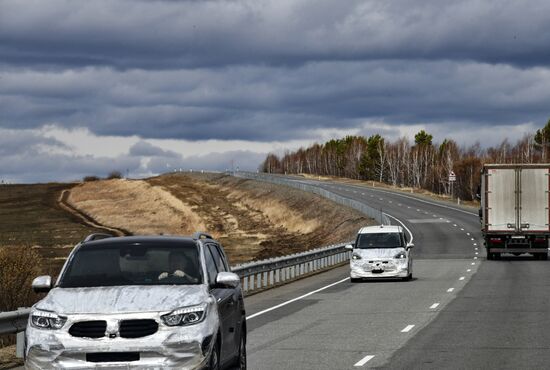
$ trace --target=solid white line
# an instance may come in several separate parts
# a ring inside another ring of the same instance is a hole
[[[462,277],[459,278],[460,281],[464,280],[466,278],[462,276]]]
[[[346,281],[350,279],[349,278],[348,276],[347,278],[340,280],[313,291],[287,301],[272,307],[259,312],[253,314],[246,317],[247,320],[254,318],[261,315],[279,308],[289,304],[307,297],[336,285]]]
[[[448,292],[449,292],[449,293],[454,291],[454,288],[450,288],[446,291]]]
[[[401,331],[402,333],[406,333],[412,330],[415,326],[416,325],[408,325],[402,330]]]
[[[435,309],[441,304],[439,303],[435,303],[431,305],[430,308],[431,309]]]
[[[372,360],[375,356],[373,355],[368,355],[366,356],[355,364],[354,367],[361,367],[365,365],[368,361]]]
[[[387,213],[385,213],[383,214],[395,220],[401,224],[404,229],[408,232],[410,236],[410,241],[408,242],[412,243],[414,239],[414,237],[412,233],[409,229],[402,221],[395,217]]]

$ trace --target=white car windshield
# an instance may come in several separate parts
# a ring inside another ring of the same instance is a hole
[[[355,248],[363,249],[384,248],[396,248],[403,247],[402,240],[399,233],[369,233],[365,234],[359,234],[356,243]]]

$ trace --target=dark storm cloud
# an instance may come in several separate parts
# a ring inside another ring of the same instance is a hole
[[[356,128],[366,121],[382,121],[388,124],[422,124],[488,126],[495,124],[510,125],[527,122],[545,123],[548,118],[548,103],[550,99],[550,73],[543,67],[520,69],[512,66],[446,61],[420,61],[405,63],[398,61],[374,61],[370,62],[332,62],[312,63],[294,68],[267,66],[245,66],[217,69],[158,71],[133,70],[125,72],[102,68],[65,71],[14,71],[3,78],[0,87],[0,126],[13,128],[40,127],[46,123],[54,123],[68,128],[85,127],[97,135],[138,136],[145,138],[245,140],[271,142],[297,139],[316,140],[319,130]]]
[[[4,63],[15,65],[41,66],[111,66],[117,68],[136,68],[153,69],[214,66],[237,64],[298,64],[313,61],[341,60],[416,59],[446,59],[511,64],[523,66],[546,65],[550,62],[550,34],[548,30],[550,4],[547,0],[521,1],[496,1],[474,0],[465,1],[439,0],[348,1],[316,0],[290,1],[109,1],[34,0],[25,2],[24,6],[17,0],[0,2],[0,52]]]

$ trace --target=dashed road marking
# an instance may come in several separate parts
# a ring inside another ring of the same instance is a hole
[[[470,272],[471,272],[471,269],[468,269],[465,271]]]
[[[431,305],[430,308],[431,309],[435,309],[441,304],[439,303],[435,303]]]
[[[461,281],[465,279],[466,278],[463,276],[458,279]]]
[[[457,227],[457,224],[453,224],[454,227]]]
[[[475,265],[475,262],[472,262],[471,265]]]
[[[402,330],[401,331],[402,333],[406,333],[411,331],[415,326],[416,325],[408,325]]]
[[[477,255],[475,258],[474,256],[474,260],[477,260],[478,259]]]
[[[468,237],[469,235],[470,237],[470,233],[469,232],[466,233]]]
[[[454,288],[450,288],[446,291],[448,292],[449,292],[449,293],[454,291]]]
[[[355,364],[354,367],[360,367],[364,366],[364,365],[375,357],[374,355],[368,355],[366,356]]]
[[[462,228],[459,230],[464,231],[464,228]]]

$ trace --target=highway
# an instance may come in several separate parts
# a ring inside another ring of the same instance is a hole
[[[308,180],[296,180],[320,186],[335,193],[363,202],[392,216],[392,223],[405,225],[414,238],[414,280],[407,282],[374,282],[352,283],[348,280],[349,267],[345,266],[274,289],[248,297],[246,301],[248,320],[248,361],[251,369],[350,369],[354,368],[423,369],[473,369],[478,368],[501,369],[536,368],[548,367],[550,330],[548,321],[549,304],[550,266],[547,261],[537,261],[524,257],[509,258],[501,261],[486,261],[477,213],[473,210],[383,189]]]

